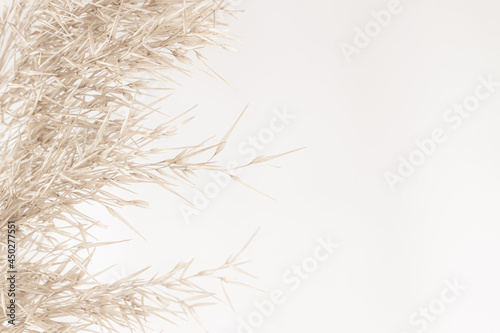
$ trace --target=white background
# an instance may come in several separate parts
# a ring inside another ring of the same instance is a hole
[[[181,200],[155,186],[137,186],[140,198],[151,202],[151,209],[125,209],[124,214],[147,239],[147,243],[108,217],[110,228],[101,238],[135,238],[130,243],[101,250],[96,266],[118,261],[115,274],[127,274],[151,264],[150,273],[169,271],[177,262],[196,258],[194,268],[215,267],[239,249],[259,226],[261,230],[242,258],[253,259],[247,270],[261,279],[250,283],[265,290],[286,290],[286,299],[254,332],[301,332],[384,333],[419,332],[409,321],[411,314],[439,299],[447,281],[456,279],[468,288],[425,328],[425,332],[498,332],[500,328],[500,272],[497,259],[500,249],[499,123],[500,89],[454,131],[442,118],[447,109],[472,94],[479,83],[478,77],[491,75],[500,81],[500,2],[489,0],[401,0],[402,10],[349,64],[340,48],[342,42],[353,44],[355,30],[374,20],[370,13],[387,8],[388,1],[344,0],[241,0],[233,6],[246,11],[230,21],[230,30],[243,41],[231,43],[236,53],[212,49],[205,53],[213,67],[231,86],[200,72],[179,79],[181,85],[165,103],[165,111],[175,115],[198,103],[196,119],[180,133],[184,139],[194,144],[217,133],[220,139],[248,102],[250,107],[235,130],[220,161],[246,160],[238,151],[238,144],[267,127],[275,109],[284,109],[297,116],[262,152],[272,155],[305,146],[305,150],[275,161],[282,169],[252,167],[242,172],[239,178],[278,200],[271,200],[236,183],[224,188],[188,225],[180,213]],[[200,314],[210,333],[237,333],[237,316],[246,319],[256,310],[253,301],[268,298],[268,293],[237,287],[230,290],[237,314],[222,305]],[[383,173],[397,171],[400,155],[407,156],[417,148],[414,141],[428,138],[436,127],[445,128],[449,137],[406,181],[391,192]],[[317,238],[331,236],[341,246],[294,292],[281,276],[315,251]],[[195,322],[180,322],[178,328],[154,319],[150,332],[203,332]],[[183,194],[192,199],[197,192],[183,188]],[[211,181],[205,175],[196,181],[201,186]]]

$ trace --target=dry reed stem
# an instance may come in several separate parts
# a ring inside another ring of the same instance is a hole
[[[203,289],[197,281],[205,279],[219,279],[225,294],[225,285],[239,283],[225,276],[227,271],[245,273],[237,256],[229,258],[221,267],[188,275],[189,264],[179,264],[167,275],[147,279],[142,271],[110,284],[99,283],[98,274],[89,273],[89,263],[97,247],[110,244],[93,240],[91,230],[101,224],[77,208],[80,203],[94,203],[106,207],[111,214],[126,222],[115,209],[126,205],[147,206],[141,200],[126,200],[112,193],[112,189],[128,189],[129,184],[154,183],[177,195],[175,185],[189,182],[189,177],[203,170],[231,171],[222,169],[211,159],[223,149],[231,130],[218,145],[203,144],[163,150],[150,147],[159,140],[175,135],[179,127],[188,121],[184,115],[170,119],[153,128],[144,126],[144,120],[153,113],[162,113],[157,105],[165,96],[168,86],[157,87],[159,83],[169,83],[169,71],[187,72],[194,58],[204,62],[200,49],[209,46],[227,48],[223,41],[232,37],[220,29],[225,25],[217,20],[218,12],[224,10],[224,1],[204,0],[14,0],[0,15],[0,219],[2,253],[6,253],[6,228],[8,221],[16,221],[18,257],[17,326],[6,326],[7,283],[1,282],[1,332],[101,332],[146,331],[147,316],[156,315],[172,321],[178,316],[195,315],[195,309],[218,299],[215,293]],[[214,151],[212,158],[199,162],[199,156],[208,151]],[[261,157],[254,164],[266,162],[271,158]],[[168,152],[170,158],[157,158]],[[7,264],[0,267],[6,273]],[[147,94],[157,91],[153,98]]]

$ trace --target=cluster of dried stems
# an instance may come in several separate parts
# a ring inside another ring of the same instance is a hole
[[[115,209],[127,205],[146,206],[141,200],[126,200],[113,194],[111,189],[127,189],[133,183],[155,183],[174,193],[176,184],[188,182],[193,174],[205,170],[231,171],[219,168],[212,158],[224,148],[228,135],[215,145],[202,144],[163,150],[150,147],[157,140],[175,135],[184,117],[168,118],[155,128],[145,127],[144,120],[153,113],[162,113],[159,106],[170,81],[167,74],[173,70],[186,72],[192,60],[205,62],[199,51],[206,46],[226,47],[222,42],[230,37],[220,29],[225,25],[218,21],[218,12],[226,9],[223,1],[207,0],[14,0],[1,12],[0,23],[0,198],[1,258],[6,254],[6,233],[8,221],[17,221],[17,317],[15,326],[7,324],[7,283],[1,282],[0,332],[103,332],[146,331],[147,317],[153,314],[171,320],[188,314],[196,317],[195,308],[218,299],[216,294],[201,287],[199,279],[217,279],[224,285],[237,282],[226,277],[225,271],[243,272],[237,256],[230,257],[220,268],[189,274],[189,264],[180,264],[165,276],[146,278],[139,272],[110,284],[99,283],[99,273],[89,272],[89,263],[97,247],[108,243],[96,242],[91,231],[99,222],[78,209],[80,203],[97,203],[107,208],[112,215],[125,221]],[[274,157],[257,157],[254,164],[263,164]],[[199,155],[207,152],[213,156],[200,162]],[[0,271],[7,272],[8,266],[3,259]],[[170,158],[152,158],[166,152]]]

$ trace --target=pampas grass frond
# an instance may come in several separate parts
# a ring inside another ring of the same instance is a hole
[[[111,214],[127,223],[118,213],[117,208],[129,205],[144,207],[147,203],[137,200],[126,200],[112,193],[111,189],[127,189],[133,183],[155,183],[176,195],[175,185],[189,181],[189,177],[204,170],[226,172],[211,159],[198,161],[202,153],[213,151],[216,156],[226,143],[227,136],[217,145],[202,144],[167,150],[152,148],[153,143],[176,134],[179,127],[189,120],[183,115],[169,119],[149,129],[144,122],[151,114],[162,113],[157,104],[164,98],[171,71],[187,72],[195,59],[204,60],[200,49],[209,46],[226,48],[223,42],[232,37],[220,29],[225,26],[218,18],[225,5],[223,1],[200,0],[13,0],[2,12],[0,22],[0,217],[2,253],[6,253],[7,224],[15,220],[17,228],[17,317],[15,326],[7,324],[8,282],[1,282],[1,332],[103,332],[146,331],[147,317],[154,314],[172,322],[188,314],[196,319],[196,308],[218,300],[217,294],[202,287],[204,278],[221,281],[223,291],[228,284],[240,283],[230,278],[231,272],[245,273],[237,256],[229,258],[221,267],[190,274],[189,263],[178,264],[169,274],[146,278],[142,271],[110,284],[99,283],[99,273],[90,272],[89,264],[97,248],[111,243],[95,241],[91,229],[100,226],[99,222],[78,209],[80,203],[93,203],[106,207]],[[5,262],[0,268],[7,273],[8,268]],[[170,153],[170,158],[158,158],[165,153]]]

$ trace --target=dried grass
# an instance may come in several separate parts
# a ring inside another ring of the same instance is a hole
[[[146,206],[141,200],[126,200],[113,194],[111,189],[126,189],[134,183],[156,183],[174,194],[176,185],[189,181],[190,176],[204,170],[230,171],[219,168],[212,158],[200,162],[197,158],[207,151],[217,155],[226,143],[227,136],[217,145],[202,144],[169,150],[150,148],[158,140],[172,136],[187,121],[185,115],[168,119],[154,128],[145,127],[144,120],[154,113],[161,113],[158,103],[163,99],[169,82],[168,74],[172,71],[186,72],[194,59],[204,63],[200,50],[206,46],[226,47],[222,42],[231,37],[220,29],[224,25],[216,18],[225,5],[223,1],[201,0],[13,0],[1,14],[0,25],[0,218],[2,253],[6,253],[6,231],[8,221],[16,221],[18,254],[22,256],[17,258],[18,282],[16,297],[18,307],[16,327],[7,325],[6,302],[7,283],[1,282],[1,332],[104,332],[145,331],[148,316],[155,315],[171,320],[188,315],[196,317],[196,308],[219,299],[214,292],[203,289],[199,281],[205,279],[218,279],[223,286],[237,282],[228,278],[227,271],[243,272],[238,257],[231,257],[220,268],[189,274],[189,263],[178,264],[167,276],[145,278],[142,271],[110,284],[99,283],[99,274],[89,273],[89,263],[97,247],[109,244],[94,240],[90,231],[101,224],[77,208],[80,203],[94,203],[106,207],[110,213],[126,222],[115,209],[127,205]],[[154,159],[161,153],[171,153],[168,159]],[[7,265],[3,263],[2,271],[7,272]],[[168,84],[158,89],[159,82]]]

